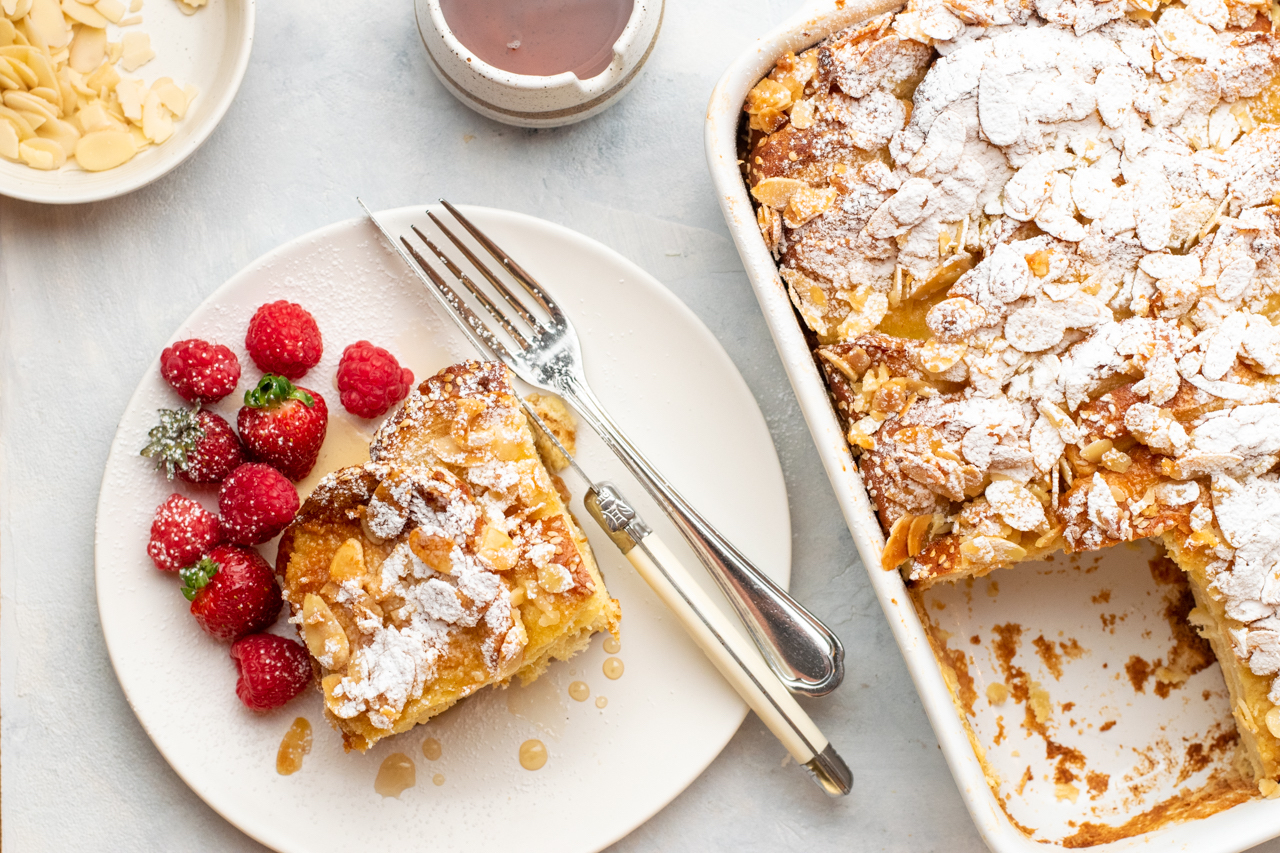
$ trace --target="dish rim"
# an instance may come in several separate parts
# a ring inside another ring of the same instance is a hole
[[[847,525],[966,808],[987,847],[998,853],[1025,853],[1064,848],[1059,844],[1033,840],[1016,828],[996,798],[950,692],[900,573],[877,569],[885,539],[826,388],[773,259],[757,227],[755,212],[739,167],[737,142],[741,111],[748,91],[769,72],[784,53],[809,48],[835,31],[883,13],[904,8],[904,0],[835,0],[834,8],[804,10],[759,38],[732,62],[716,84],[709,101],[704,130],[704,149],[717,199]],[[1167,824],[1154,831],[1087,848],[1102,853],[1135,850],[1185,850],[1200,853],[1236,853],[1280,835],[1280,802],[1254,800],[1192,821]]]

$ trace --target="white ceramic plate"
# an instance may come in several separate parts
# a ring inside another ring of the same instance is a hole
[[[227,819],[261,842],[282,851],[359,850],[598,850],[624,835],[664,806],[708,765],[739,726],[746,709],[575,501],[575,514],[584,519],[611,592],[622,602],[622,678],[605,679],[600,639],[571,662],[557,663],[532,687],[483,691],[427,725],[383,742],[365,755],[345,755],[321,714],[320,694],[310,690],[276,713],[257,717],[239,704],[227,647],[205,636],[188,614],[175,579],[155,571],[144,551],[153,509],[174,489],[137,454],[158,408],[179,402],[152,364],[124,413],[104,474],[96,529],[96,580],[100,614],[108,650],[126,697],[156,746],[186,783]],[[655,279],[608,248],[556,225],[513,213],[474,208],[466,211],[555,295],[580,329],[590,381],[618,420],[686,495],[781,584],[789,580],[790,530],[784,483],[766,425],[747,386],[708,329]],[[325,337],[324,360],[301,381],[327,397],[334,447],[359,432],[372,432],[342,410],[331,382],[342,347],[363,337],[394,351],[419,379],[474,353],[370,225],[357,219],[298,238],[253,263],[217,290],[173,336],[211,338],[234,348],[245,368],[239,391],[216,408],[234,421],[235,399],[260,376],[242,349],[244,328],[258,304],[281,298],[297,301],[313,311]],[[691,566],[695,562],[675,532],[594,436],[581,434],[579,458],[588,472],[615,480]],[[314,748],[297,775],[277,776],[274,758],[281,738],[296,716],[306,716],[315,728]],[[372,787],[380,762],[393,751],[408,754],[417,764],[417,785],[395,799],[382,799]],[[517,762],[518,746],[529,737],[542,739],[551,755],[544,769],[529,773]],[[429,223],[420,207],[381,214],[397,234]],[[444,745],[440,761],[426,761],[420,746],[429,735]],[[580,704],[566,694],[574,679],[588,683],[592,698]],[[215,509],[216,496],[184,488]]]
[[[979,698],[970,739],[901,574],[878,570],[884,538],[826,388],[768,248],[764,245],[738,163],[739,128],[746,94],[787,51],[801,52],[844,27],[902,6],[898,0],[821,0],[759,39],[730,64],[711,96],[705,129],[706,154],[720,205],[874,590],[900,648],[961,795],[985,843],[999,853],[1026,853],[1063,848],[1058,842],[1085,821],[1117,826],[1151,808],[1161,796],[1201,782],[1204,775],[1182,778],[1183,762],[1153,759],[1150,769],[1115,783],[1132,784],[1141,775],[1143,795],[1094,800],[1085,794],[1072,804],[1059,801],[1051,781],[1056,770],[1042,743],[997,739],[999,711]],[[1073,709],[1057,712],[1068,722],[1059,733],[1095,762],[1106,752],[1129,753],[1105,759],[1121,775],[1145,766],[1140,760],[1124,761],[1138,751],[1160,752],[1162,738],[1180,750],[1225,718],[1226,700],[1215,692],[1225,688],[1214,666],[1198,676],[1206,685],[1203,693],[1180,692],[1156,703],[1112,678],[1130,654],[1157,656],[1162,640],[1158,635],[1102,635],[1098,603],[1090,599],[1061,578],[1030,593],[1025,585],[1057,573],[1054,565],[1034,564],[1019,568],[1017,581],[1001,571],[973,584],[929,593],[925,600],[952,606],[938,624],[959,638],[980,635],[981,647],[965,644],[971,674],[980,687],[999,678],[989,652],[992,626],[1000,619],[1020,623],[1026,631],[1017,662],[1045,684],[1056,702],[1078,697],[1083,708],[1071,726]],[[1258,801],[1243,804],[1200,820],[1167,824],[1152,832],[1089,848],[1100,853],[1137,850],[1218,853],[1242,850],[1280,834],[1280,801]],[[1059,629],[1090,649],[1090,656],[1063,665],[1062,683],[1037,663],[1032,641],[1041,632],[1056,640]],[[1105,555],[1109,565],[1118,559],[1139,576],[1114,592],[1118,600],[1148,600],[1152,616],[1162,612],[1160,597],[1141,581],[1147,576],[1146,557],[1118,547]],[[994,612],[972,604],[969,596],[1005,586]],[[1009,810],[996,799],[974,745],[985,751]],[[1100,724],[1111,715],[1133,715],[1128,724],[1103,732],[1084,728],[1087,723]],[[1026,784],[1014,802],[1007,797],[1029,765],[1037,784]],[[1004,721],[1013,730],[1025,709],[1010,700]],[[1015,826],[1009,813],[1038,831],[1034,841]],[[1156,618],[1147,627],[1167,628]]]
[[[151,146],[120,167],[97,173],[80,170],[73,161],[58,171],[41,171],[0,158],[0,194],[29,201],[54,204],[86,203],[123,195],[149,184],[182,163],[207,139],[228,109],[237,92],[248,63],[253,39],[256,0],[211,0],[191,17],[183,13],[175,0],[146,0],[141,12],[143,23],[127,28],[109,27],[108,38],[119,41],[121,32],[136,30],[149,34],[157,57],[131,74],[116,66],[123,77],[141,79],[149,85],[158,78],[171,77],[179,86],[194,85],[200,90],[183,120],[176,121],[174,135],[161,145]]]

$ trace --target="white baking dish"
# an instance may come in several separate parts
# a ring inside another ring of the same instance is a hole
[[[1017,617],[1029,637],[1074,638],[1077,631],[1088,652],[1062,668],[1061,676],[1047,674],[1031,653],[1018,652],[1017,664],[1048,686],[1055,702],[1055,737],[1092,745],[1100,766],[1125,768],[1140,754],[1154,756],[1146,777],[1134,770],[1115,780],[1109,794],[1092,799],[1080,778],[1078,802],[1059,798],[1052,777],[1055,762],[1032,753],[1036,745],[1015,722],[1023,708],[991,704],[981,693],[982,682],[996,681],[980,651],[972,651],[970,676],[979,695],[968,725],[962,720],[917,609],[899,574],[878,569],[883,537],[824,384],[757,224],[738,164],[738,134],[745,96],[786,51],[802,51],[843,27],[898,7],[899,2],[837,2],[835,7],[793,19],[760,39],[731,65],[717,85],[708,108],[705,141],[711,174],[725,217],[853,537],[965,803],[988,847],[999,852],[1062,849],[1061,839],[1084,819],[1118,826],[1150,809],[1153,804],[1203,782],[1204,774],[1178,780],[1178,752],[1194,738],[1230,727],[1229,705],[1216,663],[1165,699],[1120,675],[1128,655],[1155,656],[1169,629],[1160,625],[1159,586],[1144,566],[1151,554],[1120,547],[1093,563],[1063,568],[1066,561],[994,574],[966,586],[939,587],[926,595],[931,621],[966,646],[970,630],[984,639],[999,619]],[[1171,822],[1148,832],[1090,847],[1099,853],[1126,850],[1239,851],[1280,834],[1280,801],[1253,800],[1202,818]],[[982,750],[1011,814],[1042,833],[1030,838],[1013,823],[990,786],[977,750]],[[1010,715],[1010,737],[992,741],[991,729],[1001,710]],[[1033,778],[1022,789],[1006,774],[1024,762]],[[997,609],[981,592],[995,598],[1001,580],[1006,584]],[[1119,721],[1101,734],[1098,726],[1108,717]],[[1109,798],[1104,815],[1092,815]],[[914,800],[903,808],[928,808]]]

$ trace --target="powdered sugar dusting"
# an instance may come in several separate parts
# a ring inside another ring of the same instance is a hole
[[[765,235],[798,313],[818,338],[823,365],[887,531],[902,517],[933,517],[928,529],[956,539],[956,548],[918,554],[910,577],[923,581],[962,567],[985,570],[1054,547],[1091,549],[1172,531],[1213,556],[1213,590],[1224,597],[1239,653],[1259,675],[1280,672],[1280,489],[1273,473],[1280,455],[1280,206],[1280,128],[1254,121],[1249,100],[1271,84],[1280,44],[1254,6],[1205,0],[1128,16],[1133,3],[1049,0],[1021,3],[912,0],[905,11],[838,32],[813,51],[815,76],[770,75],[804,105],[802,121],[786,126],[787,95],[774,86],[776,119],[748,105],[760,137],[746,165]],[[839,192],[810,216],[797,216],[798,198],[831,187]],[[1127,489],[1134,466],[1154,485]]]

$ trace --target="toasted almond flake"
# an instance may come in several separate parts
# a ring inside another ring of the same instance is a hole
[[[834,188],[817,189],[804,185],[793,193],[785,209],[783,218],[786,225],[791,228],[798,228],[825,212],[831,205],[838,194]]]
[[[907,548],[909,556],[914,557],[920,554],[929,541],[929,534],[935,519],[931,516],[923,515],[915,518],[910,527],[907,539]]]
[[[920,357],[921,365],[928,371],[932,373],[941,373],[949,369],[961,360],[968,350],[968,345],[964,343],[947,344],[931,338],[923,346],[920,351]]]
[[[1113,449],[1108,449],[1101,457],[1101,464],[1109,470],[1122,474],[1127,472],[1132,464],[1132,458],[1127,454],[1121,451]]]
[[[1109,439],[1098,439],[1085,446],[1081,453],[1081,457],[1092,464],[1098,464],[1102,459],[1104,454],[1111,450],[1113,446],[1113,442]]]
[[[881,562],[882,569],[886,571],[894,570],[909,558],[907,542],[914,517],[910,515],[904,515],[894,522],[882,553]]]
[[[809,188],[805,182],[789,178],[769,178],[757,184],[751,191],[756,200],[771,207],[781,210],[787,207],[793,195],[803,188]]]

